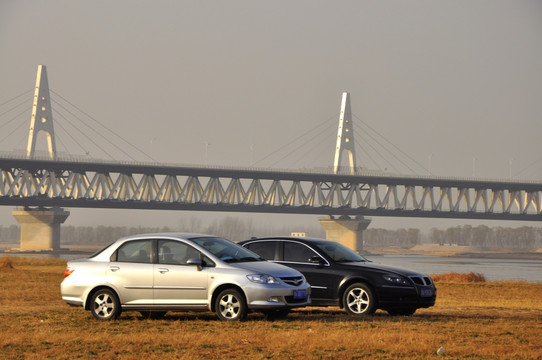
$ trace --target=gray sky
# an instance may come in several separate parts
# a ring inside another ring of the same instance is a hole
[[[521,0],[387,1],[208,1],[0,1],[0,80],[0,104],[34,87],[37,64],[47,65],[50,88],[158,161],[169,163],[247,166],[330,118],[339,112],[341,92],[350,91],[353,113],[435,175],[470,176],[504,179],[512,176],[534,180],[542,179],[542,155],[538,152],[542,114],[542,2]],[[187,212],[107,211],[71,209],[70,225],[121,224],[175,225]],[[466,223],[450,221],[373,218],[373,227],[450,226]],[[0,152],[26,147],[28,125],[0,144]],[[298,167],[331,166],[335,139],[330,138],[329,153],[294,165]],[[257,221],[292,221],[291,216],[257,215]],[[0,208],[0,223],[14,223],[8,207]],[[315,223],[317,216],[296,216],[295,221]],[[284,161],[276,167],[292,167]],[[487,221],[490,226],[507,225]],[[65,150],[82,153],[76,147]]]

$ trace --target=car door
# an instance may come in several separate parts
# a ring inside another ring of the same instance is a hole
[[[157,305],[171,304],[181,306],[192,306],[196,305],[206,306],[208,301],[208,267],[201,267],[187,262],[191,259],[203,259],[202,254],[196,249],[185,242],[173,240],[158,240],[158,257],[157,262],[154,266],[154,303]]]
[[[310,247],[300,242],[286,240],[281,241],[280,254],[280,263],[293,268],[301,272],[306,278],[311,287],[311,298],[316,301],[318,299],[333,299],[336,286],[336,277],[329,270],[329,266],[328,262]],[[320,259],[320,263],[314,263],[315,259]]]
[[[153,303],[153,271],[154,267],[152,263],[153,240],[134,240],[122,244],[113,255],[107,269],[106,277],[108,282],[113,285],[119,294],[120,300],[123,305],[148,305]]]

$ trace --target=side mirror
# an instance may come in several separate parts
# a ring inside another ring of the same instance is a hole
[[[201,271],[203,264],[201,259],[196,258],[192,258],[188,260],[187,261],[187,265],[194,265],[196,266],[198,271]]]
[[[324,259],[319,256],[314,256],[308,259],[310,263],[322,265],[326,263],[325,262]]]

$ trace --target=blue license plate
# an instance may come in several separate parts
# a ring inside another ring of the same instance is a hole
[[[293,293],[293,298],[296,299],[305,299],[306,297],[306,290],[294,290]]]
[[[429,297],[433,296],[433,292],[432,289],[421,289],[421,297]]]

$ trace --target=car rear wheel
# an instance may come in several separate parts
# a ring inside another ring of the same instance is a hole
[[[121,312],[121,308],[120,303],[116,294],[112,290],[103,288],[105,289],[100,289],[94,293],[91,299],[90,310],[92,314],[96,319],[106,321],[117,319]]]
[[[219,319],[225,321],[239,321],[243,320],[246,316],[247,312],[247,307],[245,299],[243,295],[238,291],[234,289],[226,289],[219,293],[216,299],[215,306],[216,312]]]
[[[355,283],[348,287],[345,292],[343,296],[343,305],[347,313],[351,315],[369,315],[374,313],[376,309],[376,301],[374,296],[370,288],[366,285],[362,283]]]

